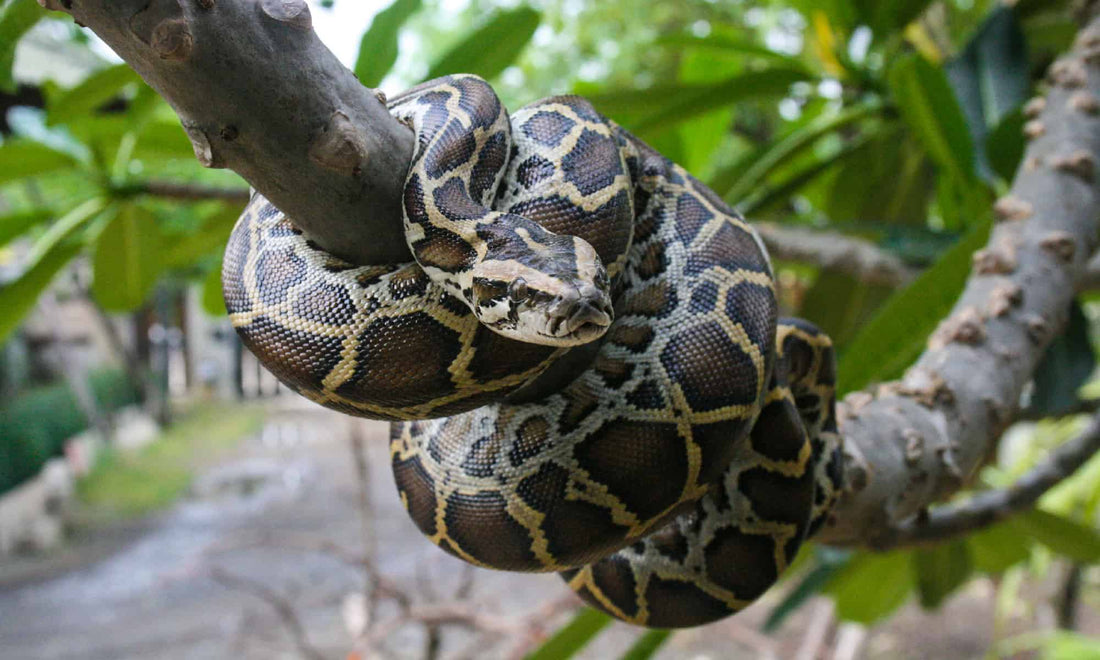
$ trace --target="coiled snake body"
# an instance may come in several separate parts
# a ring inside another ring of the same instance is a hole
[[[390,102],[390,111],[416,132],[417,145],[404,192],[404,224],[415,263],[355,267],[324,253],[264,198],[255,194],[230,238],[223,269],[225,296],[233,323],[245,343],[286,385],[323,405],[356,415],[390,420],[393,469],[401,498],[420,530],[446,551],[481,566],[520,571],[558,571],[587,602],[629,622],[658,627],[695,626],[738,611],[769,587],[789,563],[801,542],[824,521],[839,489],[841,466],[833,416],[834,359],[828,338],[802,320],[777,321],[771,266],[752,229],[706,187],[576,97],[555,97],[527,106],[510,117],[486,82],[473,76],[452,76],[420,85]]]

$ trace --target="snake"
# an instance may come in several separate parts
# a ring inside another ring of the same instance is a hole
[[[222,265],[223,293],[233,326],[246,347],[286,386],[318,404],[352,415],[390,421],[390,456],[398,494],[416,526],[441,549],[477,566],[521,572],[555,572],[588,604],[629,623],[660,628],[699,626],[743,610],[780,578],[805,540],[827,522],[842,485],[841,447],[835,417],[836,362],[830,337],[805,320],[779,318],[775,279],[766,249],[751,226],[708,187],[579,97],[556,95],[508,112],[488,82],[474,75],[453,75],[425,82],[387,101],[389,112],[415,133],[413,155],[402,192],[402,222],[412,261],[358,266],[329,254],[265,197],[255,191],[230,235]]]

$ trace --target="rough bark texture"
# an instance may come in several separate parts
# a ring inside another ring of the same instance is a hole
[[[207,167],[227,167],[239,173],[330,252],[357,263],[385,263],[411,260],[401,229],[400,192],[411,157],[413,141],[412,131],[392,118],[375,92],[363,86],[316,37],[305,0],[38,0],[45,7],[70,13],[78,23],[88,26],[170,103],[180,117],[200,162]]]
[[[1078,37],[1074,49],[1051,67],[1048,95],[1028,104],[1030,143],[1010,193],[994,206],[999,220],[987,247],[974,255],[974,266],[966,288],[950,315],[929,340],[929,348],[900,381],[851,395],[841,404],[841,429],[846,444],[849,490],[820,539],[827,543],[890,546],[900,528],[919,523],[921,511],[969,483],[1016,412],[1019,398],[1051,339],[1063,330],[1078,279],[1096,246],[1100,196],[1095,170],[1100,148],[1100,22],[1095,19]]]

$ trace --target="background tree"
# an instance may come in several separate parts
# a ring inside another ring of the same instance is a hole
[[[398,0],[377,16],[364,36],[353,78],[312,34],[307,5],[291,1],[107,3],[82,0],[45,3],[86,23],[125,59],[66,89],[45,83],[29,103],[7,74],[17,38],[40,20],[69,24],[24,0],[0,3],[0,79],[14,99],[0,156],[1,241],[30,243],[15,260],[16,277],[0,290],[0,338],[12,332],[58,272],[77,259],[90,262],[93,298],[111,313],[136,310],[170,282],[202,281],[211,312],[220,312],[219,255],[246,191],[239,177],[214,167],[230,167],[286,209],[328,248],[363,263],[404,255],[395,201],[412,141],[368,88],[397,91],[416,81],[454,72],[475,72],[493,81],[510,108],[552,93],[576,92],[700,177],[758,224],[778,266],[784,308],[819,323],[838,343],[852,492],[822,540],[840,547],[907,548],[875,553],[827,548],[804,553],[797,587],[775,613],[775,624],[811,592],[831,592],[842,616],[865,623],[887,615],[914,592],[931,608],[977,573],[1004,573],[1050,551],[1082,565],[1099,559],[1100,465],[1094,460],[1068,479],[1097,450],[1097,427],[1071,415],[1097,407],[1079,391],[1093,372],[1090,258],[1100,209],[1093,168],[1100,153],[1100,73],[1095,69],[1100,35],[1068,2],[978,0],[683,2],[632,0],[588,6],[550,1],[508,8],[479,0],[441,21],[431,2]],[[1007,451],[997,439],[1017,418],[1045,419],[1019,450]],[[588,614],[562,633],[578,644],[607,620]],[[420,50],[398,52],[399,41],[418,34]],[[961,504],[927,509],[966,487]]]

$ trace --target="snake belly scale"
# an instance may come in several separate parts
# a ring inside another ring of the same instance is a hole
[[[416,525],[442,549],[479,566],[518,571],[558,571],[587,602],[625,621],[656,627],[696,626],[739,611],[776,581],[804,539],[824,522],[841,486],[841,460],[833,414],[835,371],[830,339],[805,321],[778,319],[770,263],[752,228],[700,182],[574,96],[544,99],[509,115],[487,83],[474,76],[451,76],[419,85],[389,102],[390,112],[413,129],[418,140],[404,192],[404,227],[415,262],[357,267],[328,255],[260,195],[254,195],[230,238],[223,267],[224,292],[233,323],[248,348],[286,385],[320,404],[354,415],[391,421],[391,457],[399,494]],[[579,368],[558,369],[578,346],[592,347]]]

